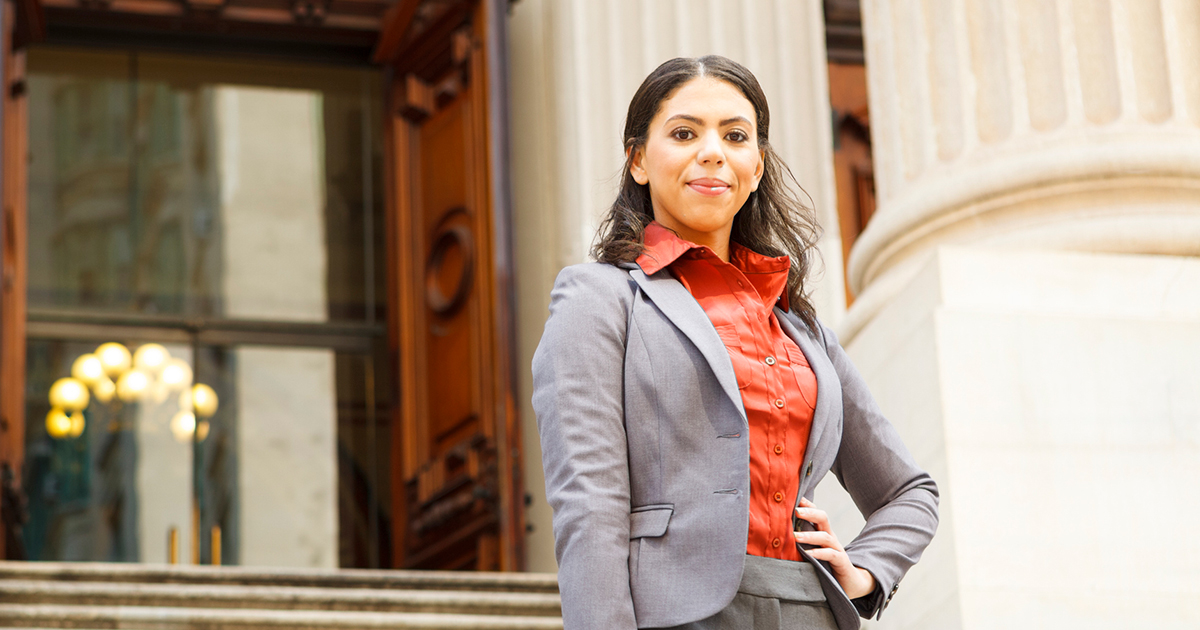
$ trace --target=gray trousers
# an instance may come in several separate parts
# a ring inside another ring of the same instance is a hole
[[[837,630],[836,622],[816,575],[816,570],[806,562],[798,562],[747,555],[742,579],[737,594],[729,605],[713,616],[694,622],[675,627],[669,630]]]

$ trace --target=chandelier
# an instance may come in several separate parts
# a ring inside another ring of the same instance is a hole
[[[178,402],[178,410],[170,420],[170,431],[179,442],[202,441],[207,437],[209,426],[207,419],[216,413],[219,398],[211,387],[202,383],[193,383],[193,369],[184,359],[172,357],[164,346],[156,343],[141,344],[133,354],[121,343],[110,342],[100,345],[94,352],[81,355],[72,363],[71,376],[58,379],[49,389],[49,398],[52,408],[46,418],[46,430],[53,439],[78,438],[86,428],[83,412],[93,399],[100,403],[117,405],[147,400],[161,404],[174,396]]]

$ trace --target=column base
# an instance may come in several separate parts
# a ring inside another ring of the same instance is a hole
[[[1200,513],[1200,327],[1200,259],[1187,257],[942,248],[936,249],[849,342],[847,350],[918,460],[937,480],[942,492],[940,531],[923,559],[910,573],[877,628],[1007,628],[1032,626],[1062,628],[1200,628],[1200,572],[1200,546],[1190,543]],[[817,492],[817,504],[831,512],[841,539],[849,540],[863,521],[836,482],[829,478]]]

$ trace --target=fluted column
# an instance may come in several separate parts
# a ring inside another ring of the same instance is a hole
[[[862,298],[848,326],[852,335],[938,245],[965,243],[1093,252],[1200,255],[1200,4],[1193,0],[863,0],[863,11],[879,209],[852,252],[847,282]]]
[[[848,281],[859,294],[840,330],[842,340],[880,406],[939,485],[941,524],[933,543],[904,581],[876,630],[1051,628],[1200,628],[1200,547],[1190,543],[1200,512],[1200,421],[1200,131],[1200,3],[1195,0],[863,0],[878,209],[852,251]],[[862,522],[853,504],[828,481],[817,493],[839,534]]]

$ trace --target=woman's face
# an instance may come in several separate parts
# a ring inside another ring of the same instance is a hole
[[[634,149],[630,170],[635,181],[649,187],[655,220],[690,241],[702,244],[723,243],[722,250],[726,247],[736,214],[759,184],[765,166],[756,135],[756,116],[753,106],[737,88],[725,81],[700,76],[682,85],[662,105],[650,124],[645,145]]]

